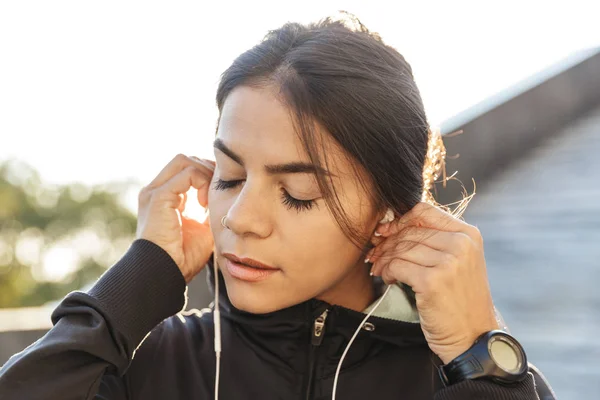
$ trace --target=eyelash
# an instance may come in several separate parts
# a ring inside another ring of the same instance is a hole
[[[282,196],[284,205],[289,209],[295,208],[297,212],[310,210],[316,204],[316,200],[299,200],[289,195],[285,189],[282,189]],[[231,189],[239,185],[243,180],[236,180],[228,181],[220,179],[217,179],[214,186],[214,190],[224,190]]]

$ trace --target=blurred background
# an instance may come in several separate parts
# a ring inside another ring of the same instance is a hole
[[[477,191],[463,218],[482,230],[493,296],[512,333],[523,343],[530,360],[542,370],[560,399],[588,398],[600,392],[600,345],[596,339],[600,324],[600,190],[596,174],[600,166],[600,38],[598,5],[590,1],[548,2],[535,1],[469,2],[300,1],[297,5],[281,2],[126,2],[34,1],[0,2],[0,364],[44,334],[51,327],[50,312],[69,291],[86,289],[127,250],[135,231],[137,194],[177,152],[210,159],[217,114],[214,97],[219,76],[235,57],[259,41],[266,32],[288,21],[310,22],[344,9],[357,15],[366,26],[403,54],[413,69],[431,124],[446,134],[448,176],[455,172],[469,193]],[[203,273],[190,282],[188,309],[209,305]],[[449,203],[462,198],[462,186],[455,180],[446,187],[436,186],[438,202]],[[189,203],[190,213],[202,211]]]

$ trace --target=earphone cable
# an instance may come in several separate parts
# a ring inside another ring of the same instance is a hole
[[[348,351],[358,334],[365,324],[368,319],[378,307],[386,296],[389,291],[390,291],[391,285],[389,285],[384,293],[378,301],[373,308],[366,316],[358,327],[354,334],[350,340],[338,364],[334,380],[332,396],[332,400],[335,400],[336,396],[337,385],[338,379],[343,361]]]
[[[213,315],[215,332],[214,333],[214,343],[216,359],[215,384],[215,394],[214,399],[218,400],[219,392],[220,371],[221,349],[220,308],[219,310],[219,279],[216,260],[213,259],[214,268],[215,284],[215,307]]]

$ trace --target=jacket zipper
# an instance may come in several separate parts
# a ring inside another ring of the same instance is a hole
[[[321,315],[316,318],[313,324],[311,339],[311,344],[309,352],[308,373],[308,381],[305,392],[306,394],[305,399],[310,400],[312,395],[312,389],[315,370],[316,356],[316,350],[321,344],[323,340],[325,322],[329,311],[327,308]]]

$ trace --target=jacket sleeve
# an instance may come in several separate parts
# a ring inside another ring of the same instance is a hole
[[[496,400],[540,400],[536,390],[535,382],[533,374],[529,372],[525,380],[513,386],[503,386],[490,381],[480,380],[466,380],[447,387],[440,390],[435,395],[434,400]]]
[[[127,381],[123,378],[137,349],[149,332],[163,320],[181,311],[185,307],[186,284],[183,276],[172,258],[160,247],[149,241],[139,239],[134,241],[123,257],[114,265],[106,271],[88,292],[70,292],[52,312],[51,318],[53,326],[45,335],[22,351],[12,356],[0,370],[0,397],[4,400],[36,399],[45,400],[86,400],[90,399],[115,400],[125,400],[130,398]]]

